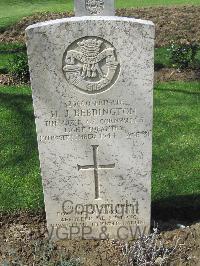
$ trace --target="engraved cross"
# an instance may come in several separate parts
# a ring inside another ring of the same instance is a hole
[[[99,199],[100,194],[99,189],[99,175],[98,173],[100,169],[113,169],[115,168],[115,164],[101,165],[98,164],[97,153],[98,155],[98,150],[99,146],[97,145],[92,145],[93,151],[93,158],[94,164],[92,165],[88,165],[82,166],[78,165],[78,171],[83,170],[94,170],[94,174],[95,188],[95,199]]]

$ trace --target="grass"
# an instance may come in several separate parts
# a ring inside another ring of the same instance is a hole
[[[155,51],[155,64],[158,68],[161,67],[171,67],[170,56],[170,50],[169,52],[168,47],[162,47],[160,48],[156,48]]]
[[[72,10],[73,6],[72,0],[43,0],[45,1],[37,0],[28,1],[24,0],[0,0],[1,1],[0,18],[0,29],[2,29],[11,25],[15,23],[23,17],[26,16],[31,15],[37,12],[42,12],[46,11],[55,12],[61,12],[69,10]]]
[[[10,52],[8,51],[13,50],[25,49],[25,44],[21,43],[7,43],[1,42],[0,45],[0,49],[1,53],[2,51],[6,52],[6,51]]]
[[[12,75],[13,70],[16,71],[14,67],[16,67],[17,64],[18,66],[18,73],[21,68],[19,66],[19,56],[21,59],[23,55],[27,61],[27,58],[26,53],[7,53],[5,54],[0,54],[0,74],[4,74],[9,73]]]
[[[155,69],[157,69],[165,67],[170,68],[175,67],[173,63],[170,59],[171,53],[169,49],[169,47],[160,47],[155,49]],[[196,68],[200,68],[200,47],[195,57],[194,61],[191,65],[191,67]]]
[[[136,1],[130,0],[125,0],[127,1],[121,0],[116,0],[117,4],[117,8],[126,8],[135,7],[135,8],[139,7],[143,7],[160,6],[167,6],[184,5],[200,5],[200,0],[134,0]]]
[[[11,64],[16,56],[14,55],[21,53],[19,52],[23,50],[25,51],[26,49],[25,44],[19,43],[0,43],[0,74],[3,73],[8,73],[9,71],[9,64]],[[13,53],[14,52],[16,53]]]
[[[0,166],[0,210],[7,211],[5,210],[22,209],[34,209],[43,206],[43,199],[38,157],[36,137],[33,112],[32,107],[32,102],[30,88],[26,87],[0,87],[0,111],[1,117],[0,140],[0,159],[1,157]]]
[[[153,151],[153,199],[158,201],[165,198],[169,198],[179,196],[200,195],[200,178],[199,180],[200,164],[199,144],[200,140],[199,130],[200,116],[200,110],[199,106],[200,102],[200,83],[196,82],[191,83],[172,83],[160,84],[155,87],[154,102],[155,106],[154,111],[154,128]]]
[[[0,73],[8,73],[8,66],[9,62],[11,59],[13,55],[11,54],[0,54]]]
[[[200,140],[199,132],[200,114],[199,102],[200,92],[200,85],[198,82],[188,83],[183,83],[176,82],[156,85],[154,96],[154,126],[153,149],[153,182],[152,193],[153,201],[160,201],[164,199],[170,199],[169,204],[175,205],[173,198],[183,196],[200,195],[200,180],[199,178],[200,166],[199,144]],[[43,198],[38,155],[36,137],[32,104],[31,91],[29,87],[0,87],[0,113],[1,118],[0,141],[0,155],[1,159],[0,164],[0,210],[4,211],[20,209],[37,209],[43,206]]]
[[[73,10],[73,1],[71,0],[28,0],[0,0],[0,7],[1,5],[0,14],[0,30],[1,30],[15,23],[25,16],[31,15],[37,12],[51,11],[52,12],[61,12],[71,10]],[[134,0],[136,1],[130,0],[116,0],[116,8],[131,8],[155,6],[186,5],[200,5],[200,0]]]

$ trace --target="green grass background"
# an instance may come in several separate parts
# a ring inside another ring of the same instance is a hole
[[[52,12],[61,12],[69,10],[73,10],[73,0],[0,0],[0,29],[7,27],[12,24],[21,19],[22,17],[30,15],[37,12],[51,11]],[[133,7],[135,8],[140,7],[159,6],[182,5],[200,5],[200,0],[116,0],[116,8],[128,8]]]
[[[199,150],[200,136],[199,132],[200,116],[200,110],[199,106],[200,102],[200,83],[198,82],[185,83],[181,82],[167,82],[169,83],[159,84],[155,87],[154,94],[154,123],[153,146],[153,199],[156,200],[178,195],[200,194],[200,180],[199,176],[200,170],[200,155]]]
[[[22,51],[26,52],[26,48],[25,44],[17,43],[0,43],[0,73],[8,73],[9,65],[10,64],[12,60],[15,55],[15,54],[10,51],[15,51],[16,53],[20,53],[18,52]]]
[[[0,133],[0,159],[1,157],[0,166],[0,210],[6,211],[7,210],[26,208],[34,209],[43,205],[41,181],[39,166],[37,147],[37,143],[35,129],[30,88],[26,87],[0,87],[0,118],[1,122]]]
[[[169,204],[174,204],[173,197],[181,196],[200,195],[200,180],[199,176],[200,168],[200,155],[199,150],[200,136],[199,132],[200,116],[199,99],[200,101],[200,84],[197,82],[188,83],[175,82],[155,85],[154,93],[154,119],[153,142],[153,173],[152,196],[153,201],[166,200],[170,199]],[[43,198],[36,137],[33,111],[32,104],[31,91],[29,87],[0,87],[0,117],[1,121],[0,136],[0,155],[1,159],[0,164],[0,210],[4,211],[20,209],[37,209],[43,207]]]

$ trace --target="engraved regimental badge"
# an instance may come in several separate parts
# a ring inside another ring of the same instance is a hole
[[[78,89],[84,92],[92,94],[102,92],[110,88],[115,82],[119,74],[119,68],[120,68],[115,49],[112,44],[105,40],[97,37],[85,37],[78,40],[71,44],[67,49],[64,54],[63,61],[63,71],[68,83],[74,85]]]
[[[92,15],[97,15],[101,13],[103,11],[104,7],[104,0],[85,0],[85,7],[88,12]]]

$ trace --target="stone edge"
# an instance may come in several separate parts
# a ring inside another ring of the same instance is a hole
[[[83,16],[81,17],[73,17],[60,19],[45,21],[46,22],[41,22],[28,26],[25,30],[27,33],[30,29],[31,30],[41,27],[45,27],[53,25],[58,24],[69,22],[94,21],[114,21],[119,22],[117,21],[124,22],[128,22],[150,26],[155,27],[154,23],[151,21],[139,19],[123,17],[115,16]]]

